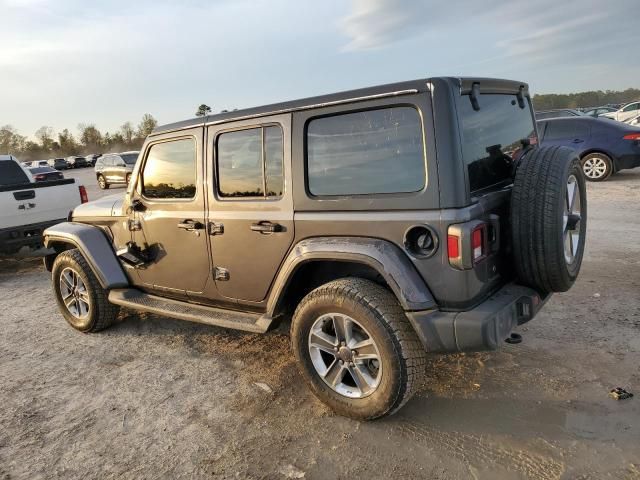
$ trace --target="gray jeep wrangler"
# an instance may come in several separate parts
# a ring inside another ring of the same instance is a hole
[[[120,306],[180,319],[263,334],[283,320],[290,321],[292,347],[302,373],[315,395],[337,412],[357,419],[374,419],[397,411],[412,395],[424,373],[427,353],[487,350],[522,338],[511,330],[535,316],[552,292],[568,291],[578,275],[584,250],[587,205],[584,177],[577,157],[570,149],[539,147],[527,84],[521,82],[479,78],[430,78],[357,90],[193,119],[156,128],[144,143],[125,195],[111,196],[76,207],[67,220],[45,231],[45,244],[56,252],[44,259],[61,312],[70,325],[81,332],[97,332],[112,324]]]

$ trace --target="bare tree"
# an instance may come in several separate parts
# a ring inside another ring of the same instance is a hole
[[[137,132],[137,137],[141,139],[145,139],[152,131],[156,127],[158,123],[156,119],[152,115],[148,114],[144,114],[141,121],[138,125]]]

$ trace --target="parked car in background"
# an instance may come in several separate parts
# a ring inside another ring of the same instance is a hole
[[[618,121],[623,122],[628,119],[640,115],[640,101],[636,101],[625,105],[616,111],[603,114],[602,117],[613,119]]]
[[[29,170],[33,176],[35,182],[44,181],[59,180],[64,178],[63,174],[57,170],[51,167],[47,166],[39,166],[37,167],[29,167]]]
[[[580,117],[553,119],[538,121],[538,133],[542,144],[548,146],[565,146],[576,150],[581,160],[583,171],[587,179],[591,181],[604,181],[612,174],[620,170],[634,168],[640,166],[640,129],[620,122],[614,122],[592,117],[584,116]]]
[[[640,114],[636,116],[628,119],[623,122],[629,125],[636,126],[640,127]]]
[[[25,246],[36,248],[42,246],[42,232],[48,227],[64,221],[67,217],[68,212],[80,204],[87,201],[87,195],[84,186],[75,184],[75,179],[65,179],[50,183],[35,183],[32,173],[26,168],[22,167],[15,157],[8,155],[0,155],[0,253],[9,254],[16,252]]]
[[[578,110],[572,109],[556,109],[552,110],[548,110],[535,112],[536,120],[540,120],[552,118],[556,118],[577,116],[581,116],[584,114]]]
[[[139,153],[138,151],[131,151],[127,152],[111,154],[106,154],[97,159],[95,169],[96,178],[101,189],[108,189],[113,184],[128,184]]]
[[[35,160],[37,161],[32,161],[28,163],[28,167],[48,167],[48,160]]]
[[[56,169],[57,170],[64,170],[69,168],[69,164],[67,162],[64,158],[52,158],[54,159],[49,159],[47,162],[49,166]]]
[[[85,160],[86,160],[88,166],[94,166],[96,161],[102,154],[90,154],[85,156]]]
[[[78,168],[85,167],[87,166],[87,162],[85,158],[86,157],[78,156],[70,156],[66,159],[69,166],[69,168]]]
[[[599,107],[586,110],[583,113],[584,115],[591,116],[596,118],[603,114],[608,113],[615,112],[616,110],[615,108],[611,107],[603,106],[605,107]]]

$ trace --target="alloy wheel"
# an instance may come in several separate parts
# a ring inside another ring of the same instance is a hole
[[[90,298],[89,293],[83,280],[76,271],[68,267],[63,270],[60,275],[59,280],[60,293],[64,304],[68,311],[77,319],[83,319],[88,316],[90,308]]]
[[[593,179],[599,179],[605,176],[607,172],[608,165],[605,159],[597,156],[592,157],[588,158],[583,162],[583,169],[584,173],[588,178]]]
[[[579,250],[580,242],[582,242],[581,233],[581,198],[580,189],[575,175],[570,175],[568,179],[565,197],[565,205],[563,217],[563,239],[565,260],[569,266],[574,262],[576,254]]]
[[[351,398],[363,398],[369,396],[378,388],[382,375],[382,365],[379,350],[372,336],[362,325],[352,318],[346,315],[338,313],[329,313],[321,316],[312,324],[308,339],[309,353],[315,370],[325,383],[333,390],[341,395]]]

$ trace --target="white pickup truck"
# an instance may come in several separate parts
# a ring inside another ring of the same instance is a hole
[[[66,220],[69,212],[78,205],[87,201],[87,194],[84,186],[75,184],[75,179],[64,179],[51,181],[35,182],[30,172],[20,164],[16,158],[11,155],[0,155],[0,254],[8,254],[15,253],[23,247],[39,248],[42,244],[42,232],[50,226]]]

